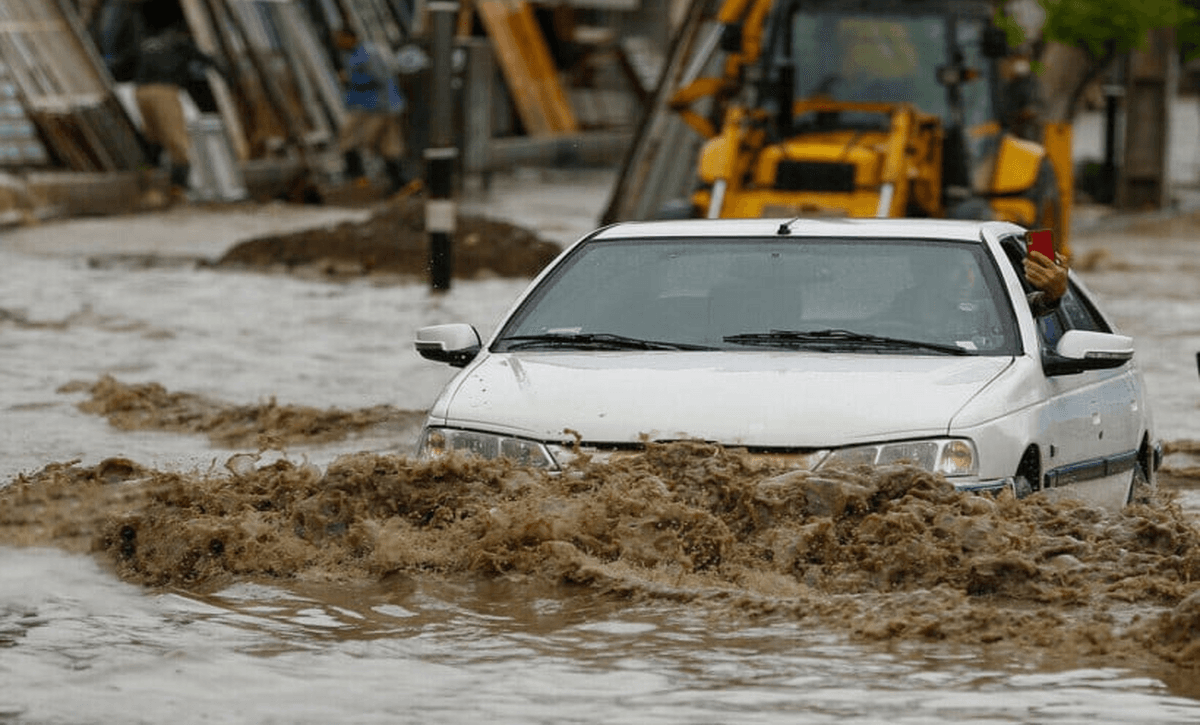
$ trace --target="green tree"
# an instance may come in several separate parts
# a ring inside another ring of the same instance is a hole
[[[1184,0],[1036,0],[1046,14],[1041,31],[1042,48],[1048,48],[1056,44],[1073,49],[1083,55],[1071,70],[1056,69],[1055,88],[1045,89],[1047,97],[1065,99],[1065,103],[1052,103],[1047,120],[1071,120],[1085,89],[1112,65],[1114,60],[1135,49],[1144,47],[1150,30],[1174,28],[1179,46],[1191,55],[1200,54],[1200,13]],[[1009,34],[1010,41],[1016,46],[1024,42],[1023,31],[1012,18],[1002,17],[1000,21]],[[1060,52],[1053,56],[1056,63],[1070,63]],[[1046,59],[1049,54],[1044,51],[1041,59]]]
[[[1183,42],[1183,35],[1196,36],[1197,11],[1180,0],[1037,0],[1047,13],[1042,35],[1046,40],[1055,41],[1082,49],[1101,65],[1117,56],[1144,45],[1148,30],[1174,27]]]

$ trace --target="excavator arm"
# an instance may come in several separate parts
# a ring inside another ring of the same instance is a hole
[[[728,53],[720,76],[696,78],[676,91],[669,100],[668,106],[704,138],[712,138],[719,133],[715,123],[692,109],[698,100],[711,97],[716,103],[712,117],[719,118],[723,116],[729,100],[741,91],[745,68],[759,60],[762,50],[765,22],[775,0],[727,0],[719,9],[716,19],[720,26],[720,47]]]

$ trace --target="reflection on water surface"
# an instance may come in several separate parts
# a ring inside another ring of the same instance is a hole
[[[136,587],[117,582],[88,559],[46,549],[0,549],[0,664],[7,685],[0,694],[0,711],[18,722],[368,722],[462,723],[479,719],[504,723],[555,722],[911,722],[1184,723],[1200,717],[1200,705],[1153,673],[1066,658],[1035,666],[1014,651],[925,642],[867,643],[781,615],[740,615],[713,603],[631,599],[575,586],[466,577],[399,577],[380,584],[241,582],[202,596],[172,590],[146,596]]]

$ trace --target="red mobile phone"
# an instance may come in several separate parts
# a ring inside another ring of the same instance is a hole
[[[1053,235],[1052,231],[1048,229],[1039,229],[1025,232],[1026,253],[1036,251],[1041,253],[1049,259],[1052,263],[1055,259],[1055,255]]]

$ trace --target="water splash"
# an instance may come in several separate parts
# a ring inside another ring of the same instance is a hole
[[[458,456],[432,461],[373,454],[344,455],[325,469],[283,458],[264,463],[251,454],[234,457],[222,468],[186,473],[155,472],[118,458],[90,467],[61,463],[19,478],[0,494],[0,543],[94,549],[128,581],[204,592],[242,580],[378,582],[398,574],[431,577],[446,575],[568,583],[630,598],[704,602],[749,616],[768,614],[806,618],[874,640],[926,640],[1019,647],[1051,654],[1064,647],[1113,659],[1157,656],[1186,667],[1200,665],[1200,532],[1168,492],[1114,514],[1073,502],[964,495],[939,477],[906,465],[806,473],[754,460],[740,452],[702,443],[672,443],[607,464],[585,462],[560,474]]]

